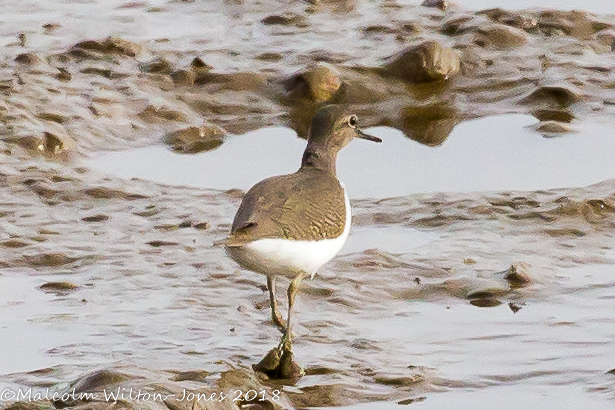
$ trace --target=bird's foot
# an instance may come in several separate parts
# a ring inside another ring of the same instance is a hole
[[[304,374],[303,370],[294,360],[294,356],[292,352],[292,344],[290,339],[285,332],[279,345],[275,348],[269,351],[265,357],[257,364],[252,366],[254,370],[265,374],[271,379],[287,380],[291,384],[295,384]]]

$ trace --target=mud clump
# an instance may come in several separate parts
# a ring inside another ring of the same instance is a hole
[[[308,26],[307,21],[304,16],[292,13],[285,13],[287,14],[276,15],[272,15],[268,16],[261,20],[262,25],[272,25],[293,26],[302,28]]]
[[[101,222],[106,221],[109,219],[109,215],[102,214],[99,214],[91,216],[81,218],[82,221],[87,222]]]
[[[173,132],[164,137],[163,142],[168,145],[174,152],[190,154],[213,150],[221,146],[225,139],[225,134],[220,128],[210,124],[205,124],[199,127],[191,127]]]
[[[504,275],[504,279],[509,282],[511,288],[521,288],[529,286],[533,282],[529,273],[529,265],[522,263],[517,263],[511,265]]]
[[[596,32],[613,27],[609,24],[594,20],[590,16],[587,12],[581,11],[565,11],[549,10],[538,13],[538,26],[539,30],[543,35],[550,36],[570,36],[580,40],[589,40]]]
[[[490,307],[496,307],[502,304],[502,303],[499,299],[491,297],[487,297],[483,298],[478,298],[472,299],[468,302],[473,306],[485,308]]]
[[[175,375],[173,378],[174,381],[186,381],[186,380],[190,381],[203,382],[203,379],[208,376],[210,372],[203,370],[199,371],[191,371],[181,372]]]
[[[333,98],[340,89],[342,85],[341,74],[339,70],[330,64],[321,62],[310,66],[303,72],[298,74],[286,81],[286,87],[291,93],[291,98],[299,98],[308,99],[317,104],[321,104],[332,100]]]
[[[409,48],[405,50],[393,57],[392,61],[385,66],[386,72],[390,75],[401,78],[411,83],[431,82],[432,81],[449,79],[458,73],[460,69],[460,59],[456,52],[449,48],[443,46],[439,43],[435,41],[427,41],[415,47]]]
[[[524,45],[527,41],[525,33],[523,31],[516,28],[504,25],[495,25],[485,28],[479,28],[477,32],[477,36],[474,42],[480,46],[485,46],[490,45],[497,49],[508,49],[518,47]]]
[[[109,37],[103,40],[86,40],[78,43],[71,47],[69,51],[70,55],[86,58],[100,58],[104,55],[114,55],[132,57],[136,57],[141,52],[142,48],[140,45],[120,38],[113,37]]]
[[[16,62],[25,65],[34,65],[38,64],[41,60],[40,59],[36,54],[30,53],[23,53],[18,55],[15,59]]]
[[[452,1],[448,0],[424,0],[421,4],[421,6],[431,8],[435,8],[442,11],[446,11],[446,10],[459,8],[458,4]]]
[[[70,264],[80,259],[78,258],[73,258],[61,253],[48,253],[50,254],[34,255],[24,255],[23,260],[26,264],[35,267],[56,267],[65,265]]]
[[[543,109],[560,109],[569,107],[573,104],[581,100],[581,97],[577,94],[569,89],[564,87],[552,86],[543,86],[534,91],[522,100],[521,103],[534,105],[539,107],[543,107]]]
[[[498,8],[490,9],[479,12],[477,14],[482,14],[486,16],[492,21],[524,30],[528,32],[534,32],[538,27],[538,19],[530,13],[526,12],[509,11]]]
[[[186,116],[181,112],[169,109],[162,107],[154,107],[150,105],[137,115],[138,118],[145,122],[153,124],[159,124],[169,122],[182,122],[186,120]]]
[[[149,62],[139,64],[139,68],[142,72],[156,74],[170,74],[173,68],[170,62],[163,58],[157,58]]]
[[[94,188],[85,189],[84,192],[89,196],[98,199],[110,199],[114,198],[130,200],[143,199],[148,198],[147,196],[139,194],[129,193],[120,190],[103,187],[96,187]]]
[[[80,287],[69,282],[49,282],[40,286],[39,289],[49,293],[64,293],[76,290]]]

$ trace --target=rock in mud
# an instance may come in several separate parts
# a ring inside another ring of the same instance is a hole
[[[521,288],[529,286],[533,282],[529,273],[529,265],[525,263],[515,263],[507,270],[503,278],[510,283],[511,288]]]
[[[459,72],[460,68],[460,58],[454,50],[443,46],[439,43],[434,41],[428,41],[416,46],[405,50],[393,57],[392,61],[385,66],[387,73],[405,80],[412,83],[418,83],[449,79]]]
[[[331,64],[322,62],[309,66],[307,70],[293,77],[286,82],[286,87],[293,97],[306,98],[317,104],[321,104],[326,102],[331,101],[342,85],[341,74],[339,70]]]
[[[521,30],[516,28],[504,25],[494,25],[492,26],[478,29],[477,34],[475,39],[475,43],[481,46],[492,46],[497,49],[506,49],[518,47],[526,43],[527,41],[525,33]]]
[[[113,37],[109,37],[103,40],[86,40],[78,43],[71,47],[69,51],[69,54],[81,57],[91,58],[107,54],[134,57],[138,55],[141,51],[141,45],[119,38]]]
[[[219,147],[224,142],[225,134],[221,129],[211,124],[205,124],[199,127],[191,127],[173,132],[164,137],[163,142],[171,147],[173,151],[183,153],[190,154],[213,150]]]

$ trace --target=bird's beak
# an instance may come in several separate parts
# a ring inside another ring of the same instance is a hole
[[[365,133],[359,129],[357,129],[356,132],[356,137],[359,138],[379,143],[383,140],[379,138]]]

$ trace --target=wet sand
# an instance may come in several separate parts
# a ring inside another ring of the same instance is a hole
[[[0,120],[0,390],[98,392],[131,389],[166,395],[166,400],[123,398],[115,404],[101,399],[13,404],[11,397],[1,396],[0,408],[197,409],[344,407],[354,409],[480,407],[611,408],[614,396],[611,356],[615,343],[613,316],[615,192],[610,129],[615,111],[613,15],[537,10],[513,12],[456,7],[422,7],[404,2],[331,1],[256,5],[227,1],[218,3],[180,2],[67,2],[52,8],[35,2],[17,3],[0,21],[2,47]],[[358,144],[341,153],[340,172],[353,197],[353,230],[344,251],[304,286],[296,304],[295,355],[307,373],[296,385],[282,385],[250,370],[279,339],[270,317],[264,277],[238,269],[225,255],[221,245],[244,190],[264,174],[293,171],[311,112],[330,102],[349,104],[392,145],[369,158],[369,149]],[[244,141],[266,131],[269,125],[281,133],[260,143],[265,152],[237,179],[221,177],[235,172],[229,161],[256,149]],[[180,400],[185,391],[206,394],[253,389],[267,401],[216,402]]]

